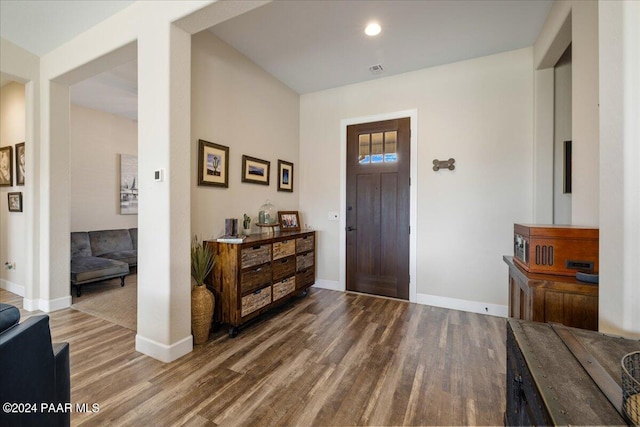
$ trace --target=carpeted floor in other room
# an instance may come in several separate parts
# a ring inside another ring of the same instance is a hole
[[[72,293],[72,308],[77,310],[103,319],[135,331],[137,330],[137,274],[132,274],[125,277],[125,287],[120,287],[120,278],[90,284],[82,286],[82,296],[76,297],[75,288]]]

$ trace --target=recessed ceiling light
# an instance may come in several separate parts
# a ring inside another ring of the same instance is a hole
[[[366,27],[365,30],[365,34],[369,36],[374,36],[378,35],[381,31],[381,27],[378,23],[374,22],[370,22]]]

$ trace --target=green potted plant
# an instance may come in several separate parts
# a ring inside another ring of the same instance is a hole
[[[196,235],[191,247],[191,273],[196,285],[192,288],[191,305],[191,315],[192,331],[194,338],[194,344],[202,344],[207,341],[212,322],[215,304],[215,299],[213,294],[207,288],[203,283],[212,270],[216,261],[213,253],[209,246],[202,244],[198,240]]]
[[[243,224],[243,234],[247,236],[251,234],[251,217],[245,213],[244,215]]]

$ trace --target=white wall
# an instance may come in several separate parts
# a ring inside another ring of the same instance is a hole
[[[25,116],[25,85],[17,82],[11,82],[0,89],[0,146],[4,147],[9,146],[13,149],[12,166],[13,172],[12,177],[13,187],[0,187],[0,287],[24,295],[24,287],[26,279],[27,262],[27,248],[25,239],[27,226],[26,211],[28,207],[24,206],[25,186],[17,186],[15,162],[16,157],[15,144],[25,142],[26,121]],[[23,192],[23,212],[9,212],[7,194],[11,192]],[[16,270],[5,270],[4,262],[12,262],[16,264]]]
[[[71,231],[86,231],[137,227],[137,215],[120,215],[120,199],[119,195],[120,177],[120,154],[137,155],[137,123],[126,118],[72,104],[70,124],[70,167],[71,189]]]
[[[640,17],[640,2],[601,1],[599,5],[600,55],[600,189],[601,193],[600,224],[600,274],[599,327],[600,331],[626,336],[640,338],[640,240],[640,120]]]
[[[255,225],[260,206],[268,199],[280,210],[298,210],[298,201],[302,191],[300,187],[299,138],[299,95],[208,31],[204,31],[192,37],[192,60],[191,171],[191,215],[192,233],[201,238],[214,238],[224,233],[224,218],[238,218],[240,228],[244,212],[252,217],[253,232],[258,234],[259,230]],[[198,138],[229,147],[229,188],[197,186]],[[265,186],[241,182],[242,154],[271,161],[270,186]],[[294,162],[294,193],[277,192],[277,165],[278,159]],[[307,212],[301,211],[301,221],[305,221]]]
[[[554,68],[554,169],[553,178],[554,182],[553,189],[553,224],[571,224],[571,208],[572,198],[570,193],[564,193],[564,142],[572,140],[572,117],[571,113],[572,101],[572,93],[571,76],[572,72],[571,59],[571,50],[567,49]]]
[[[26,282],[20,284],[25,290],[12,288],[17,293],[24,296],[23,305],[25,309],[30,310],[37,309],[39,305],[40,291],[40,236],[38,232],[40,225],[40,188],[38,184],[40,179],[40,100],[40,61],[38,57],[4,39],[0,39],[0,71],[8,77],[25,84],[24,96],[25,100],[25,133],[24,137],[27,166],[23,198],[24,216],[26,225],[24,235],[19,237],[19,243],[9,239],[9,247],[15,244],[25,243],[26,256],[23,268]],[[18,266],[18,270],[23,270]]]
[[[412,109],[418,109],[418,157],[412,161],[418,161],[417,204],[418,209],[417,250],[417,290],[419,294],[504,305],[508,304],[507,270],[501,257],[512,252],[513,222],[531,222],[532,206],[533,64],[532,48],[513,51],[300,96],[300,209],[308,214],[306,221],[319,231],[318,246],[318,279],[339,282],[339,223],[328,221],[327,213],[340,208],[340,177],[339,162],[340,120]],[[445,159],[456,158],[456,171],[433,172],[432,159]]]

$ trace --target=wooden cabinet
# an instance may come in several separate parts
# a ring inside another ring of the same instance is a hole
[[[214,269],[207,279],[207,286],[213,291],[216,298],[215,321],[229,325],[229,335],[235,338],[241,325],[278,305],[283,303],[301,292],[305,292],[315,281],[315,232],[277,232],[273,234],[248,236],[243,243],[223,243],[212,241],[204,242],[211,247],[217,259]]]
[[[566,276],[528,273],[515,264],[510,256],[502,257],[509,267],[509,316],[519,319],[541,322],[554,322],[573,327],[592,330],[598,330],[598,285],[579,282],[575,278]]]
[[[625,419],[621,416],[622,394],[621,387],[622,383],[620,361],[625,354],[640,350],[640,341],[615,337],[581,329],[570,328],[563,326],[509,319],[507,326],[507,369],[505,425],[626,425]]]

